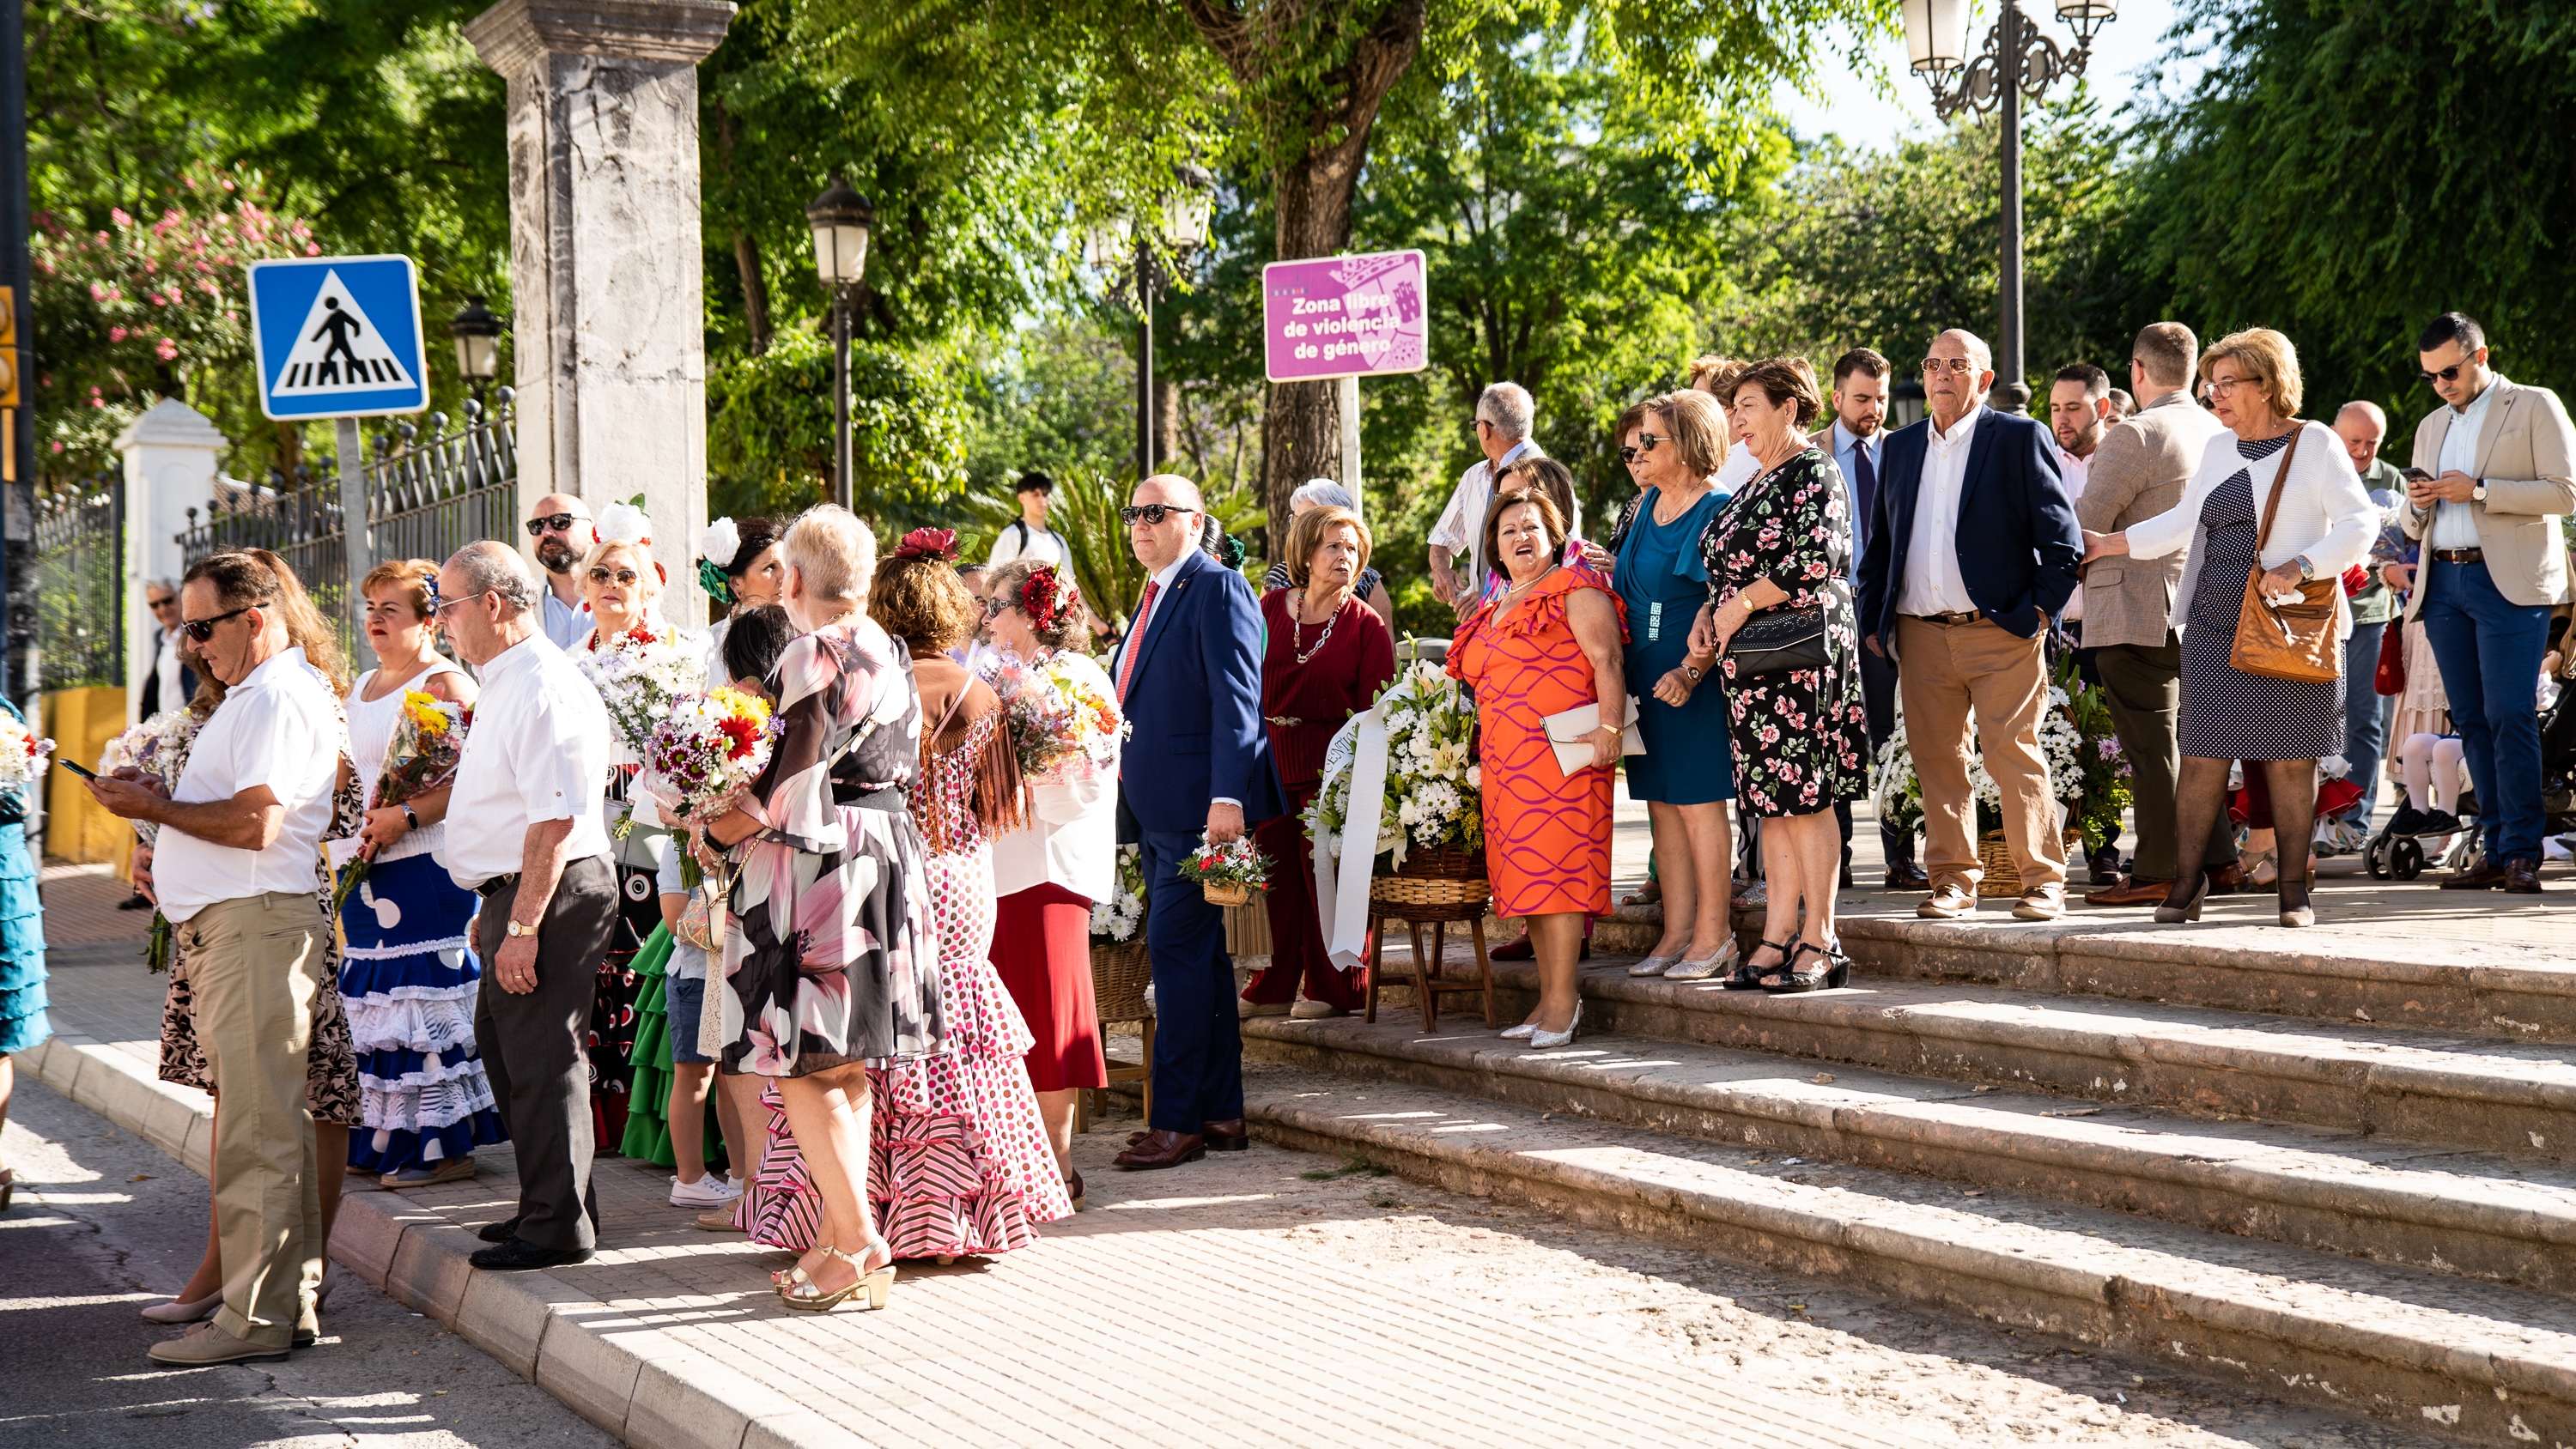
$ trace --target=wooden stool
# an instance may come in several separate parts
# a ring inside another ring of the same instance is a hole
[[[1091,946],[1091,959],[1099,1032],[1105,1043],[1110,1023],[1140,1022],[1141,1026],[1141,1061],[1106,1058],[1108,1083],[1143,1081],[1143,1113],[1150,1122],[1153,1099],[1152,1067],[1156,1022],[1143,994],[1151,981],[1150,961],[1140,926],[1137,937],[1127,942]],[[1077,1092],[1074,1131],[1087,1132],[1094,1098],[1106,1090],[1094,1088]]]
[[[1383,937],[1385,921],[1398,920],[1406,924],[1413,955],[1412,970],[1398,977],[1414,985],[1425,1033],[1436,1030],[1438,996],[1481,992],[1486,1027],[1496,1026],[1493,978],[1482,923],[1491,898],[1482,851],[1453,848],[1412,852],[1396,873],[1371,879],[1371,961],[1365,1020],[1375,1023],[1380,986],[1386,977]],[[1447,924],[1469,922],[1475,947],[1476,978],[1445,976],[1442,967]],[[1432,953],[1423,954],[1421,927],[1432,927]]]

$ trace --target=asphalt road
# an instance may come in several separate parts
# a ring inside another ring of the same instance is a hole
[[[322,1319],[321,1341],[284,1362],[170,1371],[147,1358],[150,1345],[178,1331],[141,1320],[137,1310],[181,1288],[203,1250],[210,1202],[205,1182],[147,1141],[64,1099],[22,1069],[11,1105],[4,1148],[19,1181],[14,1208],[0,1216],[0,1444],[20,1449],[246,1449],[250,1446],[365,1446],[369,1449],[504,1449],[611,1446],[618,1442],[469,1344],[340,1270]]]

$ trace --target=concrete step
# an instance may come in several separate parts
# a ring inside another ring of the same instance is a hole
[[[1786,996],[1724,990],[1716,983],[1629,978],[1621,963],[1597,961],[1581,978],[1587,1025],[1623,1035],[1771,1052],[1973,1084],[2018,1085],[2108,1103],[2151,1106],[2199,1115],[2290,1122],[2510,1156],[2576,1161],[2576,1056],[2565,1048],[2362,1023],[2332,1024],[2161,1003],[2140,1004],[2005,988],[1855,974],[1850,989]],[[1536,1001],[1536,965],[1507,961],[1496,965],[1502,1016],[1520,1021]]]
[[[1256,1019],[1242,1025],[1248,1057],[1371,1081],[1396,1082],[1631,1127],[1951,1180],[2272,1242],[2560,1293],[2576,1293],[2576,1170],[2551,1161],[2407,1145],[2350,1132],[2278,1123],[2203,1120],[2151,1108],[2085,1104],[2019,1087],[1977,1086],[1845,1066],[1827,1072],[1771,1054],[1590,1031],[1567,1049],[1538,1053],[1465,1024],[1439,1035],[1422,1036],[1417,1019],[1382,1014],[1381,1021]]]
[[[1302,1150],[1340,1152],[1443,1187],[1536,1205],[1563,1215],[1744,1261],[2172,1364],[2467,1443],[2499,1446],[2576,1442],[2576,1305],[2554,1296],[2033,1199],[2000,1184],[1969,1187],[1868,1168],[1800,1160],[1793,1147],[1734,1148],[1424,1089],[1258,1065],[1248,1069],[1248,1113],[1259,1135]]]

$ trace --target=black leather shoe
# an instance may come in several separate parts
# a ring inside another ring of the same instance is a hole
[[[497,1246],[480,1250],[470,1255],[469,1263],[476,1268],[491,1270],[517,1270],[540,1269],[586,1262],[595,1256],[594,1250],[547,1250],[515,1238]]]
[[[2442,890],[2487,890],[2505,886],[2508,882],[2509,868],[2502,863],[2484,863],[2472,869],[2459,872],[2439,884]],[[2535,874],[2533,888],[2537,886]]]
[[[2526,859],[2516,859],[2506,862],[2503,888],[2505,892],[2515,894],[2540,894],[2543,888],[2539,879],[2537,863]]]
[[[1885,889],[1892,891],[1928,890],[1930,882],[1927,872],[1915,861],[1906,860],[1888,864],[1885,874]]]
[[[488,1225],[478,1230],[477,1236],[483,1241],[493,1243],[506,1243],[515,1239],[516,1231],[522,1220],[521,1216],[514,1216],[508,1219]]]

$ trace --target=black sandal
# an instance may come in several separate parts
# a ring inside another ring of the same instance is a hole
[[[1784,967],[1764,974],[1784,976],[1780,984],[1763,983],[1761,989],[1770,994],[1799,994],[1824,989],[1838,989],[1847,984],[1851,961],[1837,949],[1800,941]],[[1799,971],[1793,968],[1798,959],[1806,953],[1813,953],[1825,963],[1821,970]]]
[[[1735,971],[1720,980],[1719,984],[1724,990],[1733,991],[1763,989],[1762,977],[1785,968],[1794,957],[1791,943],[1772,942],[1766,939],[1756,949],[1767,947],[1783,953],[1783,961],[1772,967],[1756,968],[1751,961],[1751,952],[1741,958]]]

